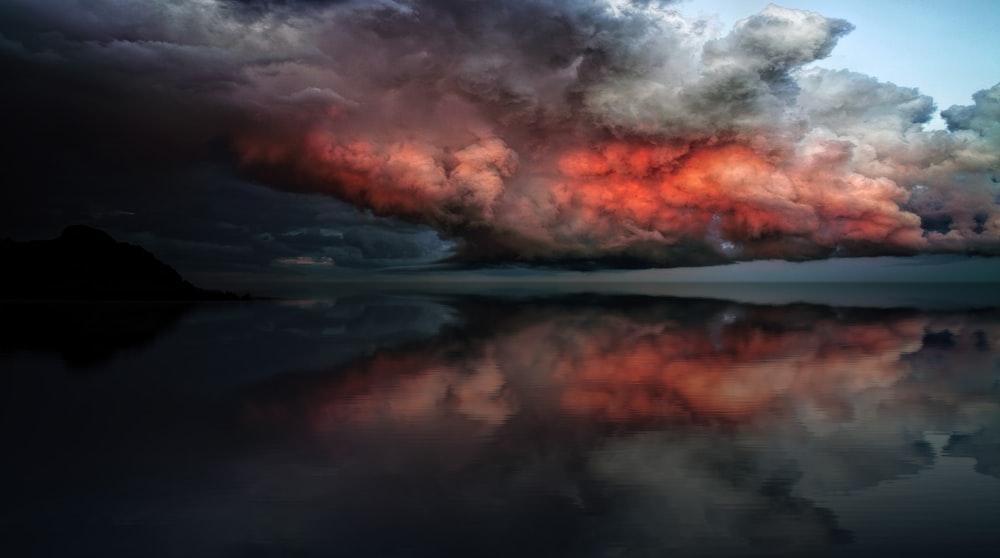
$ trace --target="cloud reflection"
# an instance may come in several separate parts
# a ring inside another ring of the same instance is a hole
[[[432,339],[363,357],[335,370],[284,375],[246,394],[243,415],[250,429],[273,423],[303,430],[333,450],[334,459],[365,452],[371,459],[347,475],[356,499],[386,475],[416,483],[453,474],[435,497],[457,506],[447,513],[476,515],[478,521],[507,521],[511,513],[535,515],[538,494],[549,495],[549,512],[572,518],[587,540],[579,555],[598,555],[626,547],[641,557],[669,551],[730,554],[757,547],[802,551],[853,540],[832,511],[816,503],[831,493],[859,491],[886,481],[916,475],[935,464],[939,454],[926,439],[927,432],[954,432],[944,454],[977,456],[979,472],[995,475],[996,434],[1000,408],[996,390],[1000,315],[993,311],[956,313],[836,308],[809,305],[759,306],[707,300],[642,297],[569,296],[556,298],[500,299],[469,297],[451,301],[458,318]],[[384,521],[424,492],[393,493],[393,507],[372,512],[372,521]]]

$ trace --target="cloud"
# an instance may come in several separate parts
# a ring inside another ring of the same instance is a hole
[[[138,182],[126,181],[103,197],[107,207],[90,202],[83,191],[82,199],[65,207],[64,212],[83,214],[94,225],[110,232],[117,238],[144,246],[172,265],[191,273],[291,274],[307,270],[306,266],[277,264],[280,260],[325,264],[308,268],[326,273],[391,266],[423,264],[446,257],[450,253],[451,243],[442,240],[434,230],[388,218],[380,218],[327,196],[281,192],[231,176],[226,169],[213,164]],[[114,208],[127,207],[127,211]]]
[[[316,266],[324,267],[336,265],[333,259],[329,257],[309,257],[297,256],[299,257],[284,258],[280,258],[273,261],[278,265],[301,266],[311,267]]]
[[[1000,231],[995,175],[1000,164],[997,87],[975,94],[975,105],[944,110],[949,130],[926,130],[935,103],[921,92],[850,72],[819,69],[810,64],[829,56],[851,23],[771,4],[719,36],[703,21],[685,19],[667,3],[591,0],[497,2],[444,0],[345,2],[209,0],[147,4],[110,0],[95,2],[12,1],[0,9],[0,56],[15,78],[5,89],[15,127],[26,138],[27,152],[71,151],[82,167],[107,166],[123,158],[173,165],[196,159],[223,160],[243,176],[283,190],[329,195],[375,213],[430,227],[457,243],[458,257],[472,261],[576,262],[594,260],[633,265],[666,266],[761,258],[811,259],[838,255],[910,254],[920,252],[998,252]]]

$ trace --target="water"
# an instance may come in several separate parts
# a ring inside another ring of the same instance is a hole
[[[993,555],[1000,540],[1000,311],[963,305],[891,308],[736,302],[712,298],[531,292],[500,296],[362,292],[308,301],[202,305],[6,304],[2,306],[1,380],[0,551],[6,556],[360,556],[364,557],[519,556],[688,556]]]

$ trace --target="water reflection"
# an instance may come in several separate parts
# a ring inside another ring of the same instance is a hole
[[[32,479],[14,495],[21,509],[4,513],[1,525],[36,533],[14,549],[56,551],[69,543],[107,553],[111,539],[122,556],[138,551],[146,555],[557,556],[622,556],[863,553],[936,551],[933,543],[989,556],[1000,511],[1000,352],[1000,313],[994,310],[925,312],[909,309],[853,309],[801,304],[770,306],[670,297],[569,295],[554,297],[366,298],[314,304],[241,306],[238,318],[222,313],[181,322],[171,340],[148,349],[148,358],[168,361],[172,379],[129,377],[138,361],[90,378],[88,411],[105,417],[73,430],[71,448],[88,445],[87,472],[71,489],[51,480],[79,464],[38,458],[28,443],[71,435],[43,424],[21,441],[21,473]],[[84,533],[64,524],[80,506],[89,507],[95,520]],[[176,344],[210,332],[196,360],[176,352]],[[19,387],[68,401],[50,384],[21,383]],[[79,410],[53,408],[63,421],[78,419]],[[24,414],[29,406],[14,404],[12,414]],[[280,368],[264,356],[281,354]]]
[[[84,371],[99,366],[122,350],[142,348],[167,331],[192,307],[192,303],[160,302],[145,303],[137,302],[100,303],[86,302],[0,302],[0,354],[22,352],[49,353],[58,355],[71,368]]]
[[[857,490],[933,467],[937,453],[925,439],[926,431],[955,431],[947,452],[988,460],[989,448],[958,441],[983,434],[998,418],[996,355],[989,350],[1000,334],[996,312],[929,314],[906,310],[856,310],[809,306],[762,307],[701,300],[571,297],[520,301],[465,299],[455,303],[463,321],[420,345],[380,352],[329,373],[317,373],[278,380],[249,395],[244,409],[249,423],[277,421],[316,433],[333,449],[393,440],[377,450],[363,449],[376,463],[367,462],[364,478],[371,480],[372,466],[419,483],[430,468],[438,474],[490,470],[488,478],[473,481],[504,494],[546,494],[584,512],[599,510],[592,528],[630,549],[734,552],[742,546],[793,549],[849,541],[853,538],[829,510],[814,504],[830,492]],[[438,487],[447,502],[469,496],[468,482]]]

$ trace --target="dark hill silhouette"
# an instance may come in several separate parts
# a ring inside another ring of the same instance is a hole
[[[116,241],[105,232],[88,226],[77,225],[66,228],[57,239],[23,242],[0,238],[0,299],[9,301],[0,303],[0,354],[26,352],[58,354],[71,369],[88,369],[106,361],[120,350],[145,346],[167,330],[200,301],[249,299],[230,293],[201,289],[184,280],[179,273],[139,246]]]
[[[210,300],[235,300],[241,298],[231,293],[201,289],[184,280],[179,273],[140,246],[116,241],[104,231],[83,225],[74,225],[66,228],[58,238],[50,240],[19,242],[8,239],[0,240],[0,299],[117,300],[164,300],[181,301]]]

